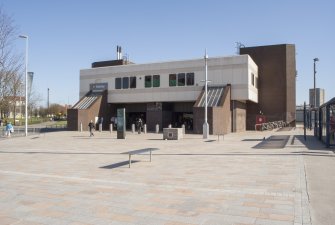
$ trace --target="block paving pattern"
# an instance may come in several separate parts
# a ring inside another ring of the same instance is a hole
[[[311,224],[308,201],[303,155],[296,153],[305,151],[304,147],[277,149],[258,149],[252,148],[261,141],[264,135],[276,135],[272,132],[248,132],[226,135],[223,141],[214,136],[207,142],[199,135],[186,135],[184,139],[177,141],[162,140],[162,134],[127,134],[126,140],[118,140],[115,133],[98,132],[90,139],[88,133],[70,132],[49,133],[44,135],[15,138],[0,139],[0,224],[23,225],[61,225],[65,224],[76,225],[103,225],[108,224],[128,225],[132,224],[147,225],[269,225],[294,225]],[[119,153],[146,147],[156,147],[161,149],[153,152],[152,163],[147,155],[133,155],[132,167],[128,169],[127,156]],[[294,131],[288,131],[287,135],[294,135]]]

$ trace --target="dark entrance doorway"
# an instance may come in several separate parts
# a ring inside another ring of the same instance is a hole
[[[193,112],[174,112],[172,118],[172,124],[170,124],[174,127],[181,127],[184,123],[185,127],[185,130],[188,131],[193,131]]]
[[[141,118],[143,122],[143,124],[146,124],[146,112],[129,112],[127,113],[126,111],[126,129],[130,130],[133,123],[134,124],[136,125],[136,120],[137,122],[139,118]]]

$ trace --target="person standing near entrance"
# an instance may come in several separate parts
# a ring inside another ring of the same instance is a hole
[[[89,124],[88,124],[90,135],[91,136],[89,137],[94,136],[93,129],[95,129],[95,126],[92,120],[91,120]]]
[[[138,134],[141,134],[141,131],[143,127],[143,122],[141,118],[138,118],[136,122],[137,127],[138,131]]]

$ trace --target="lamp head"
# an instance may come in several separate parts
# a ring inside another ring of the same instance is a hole
[[[27,40],[28,36],[24,35],[19,35],[19,38],[26,38]]]
[[[312,59],[315,61],[313,62],[316,62],[320,60],[317,58]]]

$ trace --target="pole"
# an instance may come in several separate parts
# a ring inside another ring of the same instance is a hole
[[[207,109],[208,105],[207,96],[207,87],[208,89],[207,84],[208,79],[207,75],[208,77],[207,71],[208,73],[207,63],[208,55],[207,57],[207,53],[205,50],[205,123],[207,123]]]
[[[25,70],[26,68],[25,79],[25,136],[28,136],[28,36],[26,36],[26,63]]]
[[[209,126],[207,120],[207,109],[208,105],[207,98],[207,94],[208,78],[208,71],[207,60],[208,62],[207,48],[205,51],[205,57],[204,55],[205,63],[205,113],[204,113],[205,115],[203,127],[203,139],[207,139],[209,135]]]
[[[316,104],[316,62],[320,60],[317,58],[315,58],[313,59],[314,63],[314,97],[313,95],[314,99],[313,106],[315,109],[317,105]]]
[[[22,81],[20,81],[19,92],[20,97],[19,95],[20,107],[20,115],[21,121],[20,119],[20,124],[21,126],[22,118]]]
[[[303,118],[304,124],[304,139],[306,142],[306,102],[304,102],[304,111],[303,115],[304,119]]]
[[[46,90],[48,91],[47,96],[47,114],[49,114],[49,88]]]
[[[314,103],[313,106],[315,109],[316,105],[316,61],[314,58],[314,97],[313,95],[314,99]]]
[[[23,38],[26,40],[25,60],[25,136],[28,136],[28,36],[24,35],[21,35],[18,37]]]

